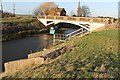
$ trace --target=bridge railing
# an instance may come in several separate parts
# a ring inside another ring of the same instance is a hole
[[[66,39],[66,38],[65,34],[55,34],[55,41],[65,41]]]
[[[82,28],[79,29],[74,31],[66,35],[65,34],[66,40],[70,40],[70,38],[78,35],[82,35],[87,32],[90,32]]]
[[[59,20],[72,21],[80,22],[80,21],[93,22],[97,22],[101,23],[101,22],[105,23],[106,19],[102,18],[97,18],[83,17],[77,17],[63,16],[39,16],[36,18],[41,19],[48,19],[55,20]]]
[[[89,31],[82,29],[84,28],[80,28],[80,29],[74,31],[68,34],[55,34],[55,41],[63,41],[70,40],[70,38],[78,35],[82,35],[87,32]]]

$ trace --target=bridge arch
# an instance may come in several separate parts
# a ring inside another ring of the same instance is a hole
[[[91,24],[85,23],[81,23],[75,22],[77,23],[73,22],[65,21],[64,22],[60,21],[61,22],[51,22],[53,23],[47,26],[51,26],[53,27],[58,26],[59,27],[64,26],[68,26],[65,28],[73,28],[73,27],[70,26],[74,26],[74,28],[74,29],[78,29],[82,28],[88,30],[89,32],[90,25]],[[89,27],[87,26],[88,27],[85,26],[86,24],[89,25]]]
[[[53,26],[57,26],[61,28],[72,28],[77,29],[82,28],[82,27],[75,24],[74,24],[67,22],[61,22],[57,23]]]

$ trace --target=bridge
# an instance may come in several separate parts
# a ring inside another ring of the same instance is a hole
[[[97,18],[83,17],[77,17],[63,16],[38,16],[37,19],[42,22],[45,26],[55,25],[61,23],[66,23],[75,25],[80,27],[80,29],[76,30],[77,31],[71,32],[71,33],[66,35],[62,34],[63,35],[59,34],[58,35],[57,33],[55,38],[59,37],[60,38],[64,40],[67,38],[68,38],[68,40],[71,35],[74,36],[79,34],[83,34],[87,32],[91,32],[101,27],[104,27],[106,23],[107,20],[103,18]],[[82,27],[82,30],[81,28]]]
[[[60,23],[64,22],[62,23],[68,23],[76,25],[82,27],[87,30],[90,31],[94,31],[96,29],[104,26],[106,22],[106,19],[102,18],[97,18],[83,17],[76,17],[62,16],[38,16],[38,18],[37,16],[38,20],[42,22],[45,26],[54,25]]]

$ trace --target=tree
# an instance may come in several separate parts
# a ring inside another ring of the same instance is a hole
[[[85,17],[89,16],[90,12],[90,10],[88,6],[82,6],[82,8],[81,12],[83,17]]]
[[[38,14],[43,15],[45,15],[39,10],[41,9],[37,8],[33,11],[33,13],[36,17]]]
[[[58,7],[57,4],[56,4],[53,2],[45,2],[43,3],[37,8],[33,11],[33,14],[37,16],[38,14],[43,15],[47,15],[48,11],[49,10],[53,8],[57,8]]]
[[[47,13],[46,12],[51,9],[53,8],[57,8],[58,7],[56,3],[52,2],[45,2],[41,4],[39,8],[41,12],[42,12],[47,15]]]

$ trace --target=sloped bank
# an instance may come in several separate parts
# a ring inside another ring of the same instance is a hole
[[[43,51],[39,52],[39,56],[35,57],[36,56],[30,57],[27,58],[29,59],[24,59],[13,61],[8,62],[4,64],[5,70],[4,76],[5,75],[9,74],[22,70],[27,69],[29,67],[39,64],[40,65],[41,64],[45,64],[50,63],[60,56],[66,52],[73,50],[74,47],[75,49],[75,46],[69,46],[59,45],[62,47],[51,49],[53,48]],[[35,54],[37,53],[33,53],[31,54]],[[46,53],[47,52],[49,53]]]
[[[22,19],[18,21],[17,20],[19,19],[16,19],[16,21],[14,20],[9,21],[11,20],[6,21],[8,20],[2,22],[2,41],[5,42],[3,41],[8,41],[22,38],[36,34],[38,34],[47,30],[45,26],[43,26],[41,22],[34,18],[30,18],[30,19],[25,20],[27,19]]]
[[[50,48],[45,50],[43,48],[43,51],[38,52],[29,54],[28,57],[28,59],[24,59],[13,61],[7,62],[4,64],[5,70],[5,71],[4,75],[9,74],[16,72],[20,70],[23,70],[27,68],[28,67],[38,64],[45,64],[50,63],[58,58],[62,55],[69,51],[73,50],[76,46],[74,45],[70,45],[68,46],[67,47],[65,43],[61,43],[63,44],[59,44],[54,46]],[[78,37],[81,37],[87,35],[88,33],[84,34],[80,36],[76,36]],[[21,64],[20,66],[18,65]],[[72,37],[71,38],[72,40]]]
[[[71,51],[66,52],[56,60],[54,62],[46,64],[32,66],[27,69],[19,71],[13,74],[11,74],[3,78],[3,79],[8,78],[23,78],[25,77],[30,79],[31,78],[119,78],[119,73],[120,75],[119,69],[120,65],[119,65],[118,40],[118,31],[116,30],[105,30],[107,31],[103,31],[95,32],[87,36],[85,36],[81,38],[75,38],[72,40],[67,42],[66,44],[67,46],[74,45],[77,47]]]

